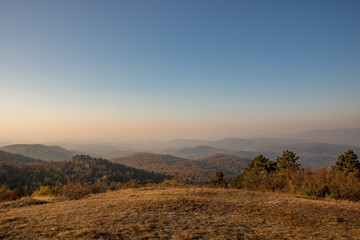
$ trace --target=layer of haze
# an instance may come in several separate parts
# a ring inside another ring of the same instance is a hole
[[[188,138],[216,139],[229,136],[238,137],[263,136],[279,133],[297,132],[316,129],[360,128],[360,1],[287,1],[252,1],[167,1],[163,0],[147,1],[24,1],[2,0],[0,4],[0,100],[1,106],[0,141],[43,141],[63,139],[75,139],[105,141]]]

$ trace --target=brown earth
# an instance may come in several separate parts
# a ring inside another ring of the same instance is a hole
[[[94,195],[85,199],[72,201],[56,201],[28,199],[0,204],[0,239],[360,239],[360,203],[330,200],[317,200],[281,194],[218,189],[198,188],[166,188],[149,187],[138,189],[128,189]]]

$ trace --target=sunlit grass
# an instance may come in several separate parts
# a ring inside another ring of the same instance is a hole
[[[84,199],[71,201],[31,202],[22,205],[3,203],[0,207],[0,237],[7,239],[32,239],[43,238],[66,239],[286,239],[300,238],[309,239],[356,239],[360,234],[360,203],[330,200],[316,200],[282,194],[220,189],[198,188],[162,188],[154,186],[145,188],[122,190],[94,195]]]

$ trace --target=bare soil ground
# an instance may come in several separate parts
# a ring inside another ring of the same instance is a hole
[[[0,208],[0,239],[360,239],[360,203],[329,200],[316,200],[281,194],[218,189],[198,188],[156,188],[129,189],[94,195],[85,199],[72,201],[47,201],[35,199],[24,199],[13,202],[1,203]]]

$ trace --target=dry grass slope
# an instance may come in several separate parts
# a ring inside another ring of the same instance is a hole
[[[130,189],[95,195],[85,199],[74,201],[53,201],[46,203],[35,200],[0,204],[0,239],[149,239],[360,239],[360,204],[351,202],[328,200],[315,200],[280,194],[218,189],[196,188],[154,188]]]

